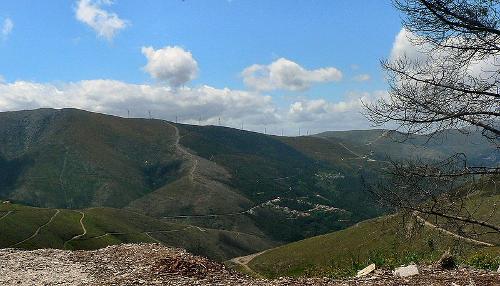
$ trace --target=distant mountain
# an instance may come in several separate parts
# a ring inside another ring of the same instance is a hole
[[[73,109],[39,109],[37,110],[0,113],[0,199],[24,205],[54,209],[78,209],[108,207],[130,211],[166,222],[241,233],[258,237],[267,243],[293,241],[347,227],[365,219],[384,214],[384,210],[377,206],[364,190],[360,176],[376,176],[376,171],[386,165],[386,155],[407,158],[417,154],[413,145],[398,145],[385,136],[389,132],[378,130],[323,133],[315,136],[281,137],[216,126],[193,126],[152,119],[123,118]],[[442,142],[424,146],[428,158],[434,158],[465,149],[463,140],[469,140],[463,134],[453,133],[453,137]],[[495,151],[487,142],[480,141],[470,150],[476,160],[499,163]],[[418,144],[425,143],[419,139]]]
[[[348,143],[349,146],[363,155],[370,155],[373,159],[383,160],[390,159],[395,160],[420,158],[418,159],[437,160],[444,159],[457,153],[462,153],[466,155],[469,163],[485,165],[497,165],[500,161],[500,152],[491,141],[484,136],[477,130],[447,130],[435,133],[431,135],[407,135],[396,131],[376,129],[374,130],[336,131],[331,131],[318,134],[316,136],[321,138],[342,140]]]

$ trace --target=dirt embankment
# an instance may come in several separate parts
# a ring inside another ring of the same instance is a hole
[[[125,245],[111,246],[95,251],[70,251],[46,249],[31,251],[25,251],[13,249],[0,249],[0,285],[183,285],[330,285],[466,285],[499,285],[500,279],[500,273],[463,269],[447,271],[429,267],[420,267],[420,274],[405,279],[394,277],[390,271],[377,270],[372,274],[363,278],[339,280],[327,279],[299,279],[283,278],[275,280],[255,279],[227,269],[221,264],[214,262],[202,257],[194,256],[183,250],[170,248],[157,244],[129,244]]]

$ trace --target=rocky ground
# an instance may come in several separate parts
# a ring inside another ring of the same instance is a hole
[[[353,285],[441,285],[454,286],[459,285],[476,286],[500,285],[500,277],[499,273],[460,268],[455,270],[448,271],[430,267],[419,267],[420,274],[407,278],[397,278],[390,271],[377,270],[366,277],[341,280],[321,279],[295,279],[285,278],[274,280],[255,279],[226,269],[223,265],[201,257],[194,256],[182,250],[165,247],[158,244],[130,244],[110,247],[94,251],[67,251],[47,249],[31,251],[24,251],[12,249],[6,249],[0,250],[0,285],[222,285]]]

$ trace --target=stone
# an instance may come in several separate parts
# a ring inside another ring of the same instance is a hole
[[[438,265],[442,268],[448,270],[450,270],[456,268],[456,262],[453,256],[451,255],[449,250],[442,255],[438,262]]]
[[[393,272],[394,275],[403,278],[412,276],[420,274],[417,266],[413,264],[410,265],[396,268]]]
[[[374,271],[376,267],[375,264],[371,263],[373,264],[371,264],[363,269],[358,271],[356,277],[360,277],[365,276],[370,273]]]

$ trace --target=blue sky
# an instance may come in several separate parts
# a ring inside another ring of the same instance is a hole
[[[294,130],[299,127],[316,131],[336,129],[366,128],[370,125],[359,116],[359,108],[343,108],[337,104],[352,104],[352,98],[375,98],[387,89],[378,61],[390,56],[396,37],[401,30],[400,16],[389,1],[315,0],[266,1],[262,0],[146,0],[142,1],[120,0],[54,0],[50,1],[6,0],[0,3],[1,38],[0,43],[0,74],[3,78],[0,88],[0,111],[44,107],[75,107],[119,115],[131,108],[138,118],[152,108],[156,117],[172,120],[174,113],[186,122],[197,123],[200,116],[204,124],[210,124],[220,117],[228,126],[240,126],[243,121],[250,129],[258,131],[264,126]],[[357,113],[351,121],[345,113]],[[150,47],[150,58],[144,52]]]

